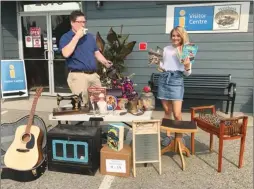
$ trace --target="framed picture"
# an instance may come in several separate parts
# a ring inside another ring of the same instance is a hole
[[[116,110],[126,110],[127,102],[128,104],[128,99],[126,98],[118,98],[118,102],[117,105]]]
[[[107,110],[115,110],[117,106],[117,98],[116,97],[111,95],[107,95],[106,98],[107,106]]]

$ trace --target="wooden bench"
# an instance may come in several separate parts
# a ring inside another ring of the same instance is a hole
[[[231,117],[233,114],[236,95],[236,83],[231,82],[231,74],[217,75],[219,74],[191,74],[190,76],[186,77],[184,77],[184,86],[185,90],[184,95],[184,99],[193,99],[212,100],[225,101],[227,102],[226,109],[225,113],[228,114],[229,108],[229,104],[231,101]],[[158,83],[158,81],[160,73],[153,73],[151,76],[150,81],[148,81],[148,85],[150,86],[153,93],[155,97],[157,97]]]

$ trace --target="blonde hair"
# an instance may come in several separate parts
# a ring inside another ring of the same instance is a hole
[[[176,26],[178,27],[173,28],[170,33],[171,40],[172,38],[173,32],[176,31],[179,35],[182,40],[182,44],[190,43],[189,42],[189,38],[188,34],[184,28],[180,26]]]

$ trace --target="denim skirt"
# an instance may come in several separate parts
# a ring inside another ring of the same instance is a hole
[[[184,87],[183,72],[179,71],[167,71],[162,73],[161,72],[158,80],[158,93],[157,97],[158,99],[171,100],[183,100],[184,91]]]

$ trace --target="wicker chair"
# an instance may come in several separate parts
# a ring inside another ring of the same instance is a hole
[[[243,163],[243,157],[245,142],[248,119],[248,117],[246,116],[234,117],[229,118],[225,118],[221,116],[216,113],[215,106],[211,105],[213,106],[192,107],[191,110],[191,120],[196,122],[197,126],[201,129],[209,133],[210,133],[210,153],[213,149],[213,135],[216,135],[219,139],[219,143],[218,166],[218,172],[221,172],[222,168],[222,162],[223,144],[224,140],[230,140],[241,139],[240,148],[239,160],[238,167],[241,168]],[[194,144],[194,139],[195,135],[193,133],[191,136],[192,143]],[[192,153],[193,155],[194,153],[194,146],[193,144]],[[196,116],[196,113],[199,113],[199,116]]]

